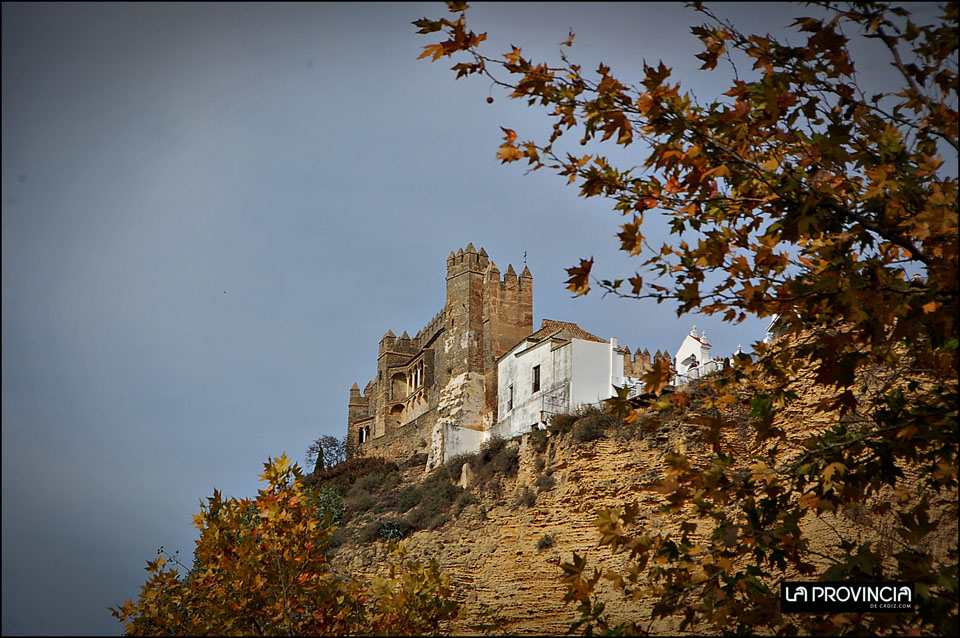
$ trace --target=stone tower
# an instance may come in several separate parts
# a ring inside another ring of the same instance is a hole
[[[369,453],[397,459],[419,452],[428,452],[431,464],[436,465],[470,445],[497,422],[497,396],[496,359],[531,332],[533,327],[532,276],[527,267],[518,277],[511,264],[503,276],[482,247],[478,252],[471,242],[466,248],[450,253],[446,261],[446,297],[444,307],[427,326],[411,338],[405,331],[399,339],[389,330],[380,341],[376,378],[369,383],[362,394],[356,384],[351,388],[348,415],[348,439]]]

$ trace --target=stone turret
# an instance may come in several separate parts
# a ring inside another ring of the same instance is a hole
[[[389,328],[380,341],[379,348],[379,352],[381,355],[386,352],[390,351],[393,347],[396,341],[396,336]]]
[[[641,350],[638,348],[631,357],[631,352],[629,348],[626,348],[624,356],[624,373],[625,375],[637,378],[641,377],[648,373],[652,369],[651,356],[647,349]]]
[[[446,296],[443,309],[412,337],[405,330],[399,338],[389,329],[379,343],[376,378],[366,388],[362,397],[351,389],[351,405],[358,396],[357,409],[350,413],[351,431],[369,432],[371,446],[397,459],[398,450],[419,441],[405,441],[403,437],[432,441],[436,432],[425,436],[423,428],[444,420],[444,413],[449,415],[445,425],[482,430],[496,422],[496,359],[533,330],[532,290],[534,277],[526,266],[519,277],[511,264],[502,276],[484,248],[468,243],[466,247],[451,251],[446,258]],[[452,406],[458,406],[453,419]]]
[[[354,383],[351,387],[349,392],[348,413],[348,443],[352,446],[358,445],[360,438],[359,430],[354,426],[363,421],[369,417],[370,407],[370,396],[363,396],[357,383]],[[370,388],[372,382],[366,386]]]

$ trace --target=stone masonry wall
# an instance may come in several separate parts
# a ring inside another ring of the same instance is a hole
[[[402,461],[418,453],[428,452],[429,443],[435,420],[435,414],[431,411],[406,424],[384,436],[372,439],[363,445],[362,450],[365,456],[378,456],[397,461]]]

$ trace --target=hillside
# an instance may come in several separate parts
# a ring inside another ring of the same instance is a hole
[[[411,558],[428,561],[434,558],[451,578],[459,600],[466,605],[453,633],[476,633],[479,622],[499,616],[502,620],[501,630],[511,634],[563,634],[577,617],[576,604],[564,605],[561,563],[571,561],[574,552],[588,556],[588,570],[625,567],[625,555],[613,556],[608,548],[598,547],[596,510],[640,503],[640,519],[657,531],[677,533],[689,516],[657,514],[666,500],[662,482],[667,454],[677,451],[688,455],[694,465],[705,463],[710,451],[700,440],[697,409],[690,409],[651,432],[640,426],[626,428],[607,415],[592,413],[574,423],[573,417],[562,417],[553,432],[529,434],[489,450],[486,459],[474,457],[468,462],[475,475],[466,492],[452,486],[443,474],[459,480],[463,459],[428,476],[416,457],[395,472],[369,474],[362,489],[346,486],[346,523],[340,531],[333,565],[336,570],[366,579],[375,575],[389,553],[385,538],[402,538]],[[830,541],[833,528],[853,531],[856,538],[887,542],[893,522],[848,512],[837,515],[808,516],[803,522],[816,543]],[[626,603],[603,579],[598,586],[613,621],[649,619],[652,599]],[[820,427],[810,401],[793,409],[779,423],[793,440],[799,441]],[[678,616],[643,625],[652,633],[667,634],[681,631]],[[740,427],[727,434],[745,452],[748,446],[748,429],[740,411]],[[956,547],[956,523],[951,524],[938,539],[943,551]],[[936,515],[955,520],[956,502],[932,504]],[[912,496],[904,490],[887,498],[901,499],[900,508],[908,507]],[[710,527],[702,520],[691,538],[696,543]]]

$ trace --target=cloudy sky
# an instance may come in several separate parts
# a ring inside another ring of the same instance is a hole
[[[734,327],[706,317],[676,317],[674,307],[591,296],[574,300],[564,288],[564,268],[593,255],[599,276],[627,275],[629,262],[617,255],[617,216],[603,200],[582,200],[559,177],[501,165],[493,158],[505,125],[527,138],[545,130],[545,119],[477,77],[455,82],[447,61],[432,63],[415,59],[430,38],[416,35],[411,20],[445,15],[443,4],[3,4],[2,11],[2,630],[4,634],[121,633],[106,608],[136,595],[159,545],[189,556],[195,536],[190,517],[214,487],[233,497],[254,495],[265,458],[285,453],[298,460],[316,436],[344,434],[349,385],[366,383],[374,372],[378,340],[387,329],[414,334],[443,307],[445,256],[470,242],[486,249],[501,271],[527,263],[534,275],[534,317],[567,320],[627,346],[675,350],[693,322],[706,331],[718,354],[762,338],[765,322],[756,319]],[[698,72],[698,43],[688,28],[702,20],[681,4],[478,4],[468,12],[473,28],[490,32],[488,52],[499,55],[515,43],[537,58],[555,56],[570,27],[578,34],[571,54],[588,70],[604,60],[626,80],[639,80],[640,61],[663,60],[704,98],[723,88],[721,73]],[[804,9],[726,3],[717,10],[751,29],[776,31]]]

